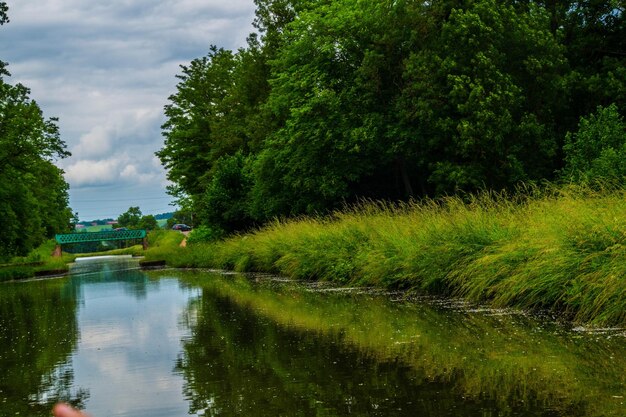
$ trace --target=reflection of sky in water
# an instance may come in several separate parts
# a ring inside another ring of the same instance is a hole
[[[533,416],[623,416],[623,344],[568,335],[550,325],[545,328],[533,319],[515,315],[487,315],[407,303],[396,303],[383,298],[356,297],[331,291],[317,292],[241,278],[213,279],[210,275],[173,273],[183,280],[172,279],[169,271],[147,275],[139,270],[135,259],[84,261],[72,269],[72,277],[63,283],[62,297],[71,297],[72,320],[75,304],[80,337],[71,360],[73,390],[87,389],[86,410],[95,417],[177,417],[188,415],[190,409],[209,414],[271,416],[282,415]]]
[[[90,396],[85,408],[95,417],[118,416],[180,416],[188,414],[188,403],[181,397],[183,378],[173,372],[175,361],[180,351],[180,340],[187,334],[177,322],[193,293],[189,290],[181,289],[177,281],[164,279],[158,282],[145,281],[145,287],[123,281],[88,283],[81,283],[81,306],[78,316],[80,331],[80,340],[76,351],[73,356],[74,386],[89,389]],[[138,287],[140,294],[133,295],[128,287]]]

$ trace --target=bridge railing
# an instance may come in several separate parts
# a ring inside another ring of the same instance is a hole
[[[121,240],[138,239],[144,239],[147,234],[146,230],[142,229],[132,230],[89,232],[85,232],[62,234],[56,234],[55,238],[58,245],[66,244],[103,241]]]

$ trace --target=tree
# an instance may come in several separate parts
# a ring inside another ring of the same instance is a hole
[[[487,188],[500,189],[515,187],[519,182],[552,179],[565,162],[562,154],[566,132],[575,130],[578,119],[600,104],[626,105],[625,24],[624,1],[486,0],[385,0],[373,2],[357,0],[255,0],[257,8],[254,24],[260,35],[250,35],[247,47],[234,52],[212,47],[208,55],[184,67],[177,90],[166,107],[165,145],[158,153],[173,184],[171,191],[195,217],[195,223],[216,230],[232,232],[258,225],[274,217],[326,212],[363,198],[399,200]]]
[[[163,148],[156,153],[168,171],[168,178],[180,187],[180,192],[191,195],[201,194],[203,191],[201,178],[211,169],[212,163],[223,154],[224,141],[213,139],[213,131],[216,123],[227,110],[222,104],[232,82],[231,75],[235,64],[232,52],[213,46],[206,57],[193,60],[189,66],[181,66],[183,74],[176,77],[181,80],[177,86],[178,92],[169,97],[170,103],[165,106],[166,121],[162,126],[165,143]]]
[[[168,177],[175,185],[168,190],[192,212],[203,210],[206,191],[219,169],[220,161],[238,153],[245,155],[256,152],[263,147],[263,142],[272,122],[259,107],[265,101],[269,90],[268,76],[269,70],[266,59],[256,36],[251,35],[248,40],[248,47],[235,53],[212,47],[207,56],[193,61],[190,66],[183,66],[183,74],[178,77],[181,81],[165,110],[167,119],[163,126],[165,139],[164,147],[156,153],[168,171]]]
[[[24,255],[47,238],[51,237],[56,233],[68,231],[72,213],[68,206],[68,186],[63,177],[63,172],[52,163],[55,159],[69,156],[65,143],[61,140],[56,118],[45,119],[41,110],[35,101],[30,98],[30,90],[21,84],[11,85],[4,80],[10,75],[6,68],[6,63],[0,62],[0,228],[2,232],[0,239],[0,250],[4,256],[17,255]],[[8,21],[7,12],[8,8],[4,2],[0,2],[0,26]]]
[[[562,134],[575,128],[579,118],[593,113],[599,105],[606,107],[614,102],[621,110],[626,109],[626,3],[622,0],[595,0],[591,1],[571,1],[565,2],[567,10],[559,20],[560,28],[559,35],[566,49],[566,55],[571,69],[566,78],[566,90],[567,106],[559,116],[564,129]]]
[[[144,215],[146,216],[142,216],[137,226],[140,229],[144,229],[149,231],[158,229],[159,227],[158,223],[156,219],[153,215]]]
[[[558,106],[562,74],[565,70],[564,52],[551,31],[549,16],[539,7],[530,5],[528,11],[520,11],[491,0],[478,0],[465,8],[453,9],[424,49],[414,52],[407,62],[405,73],[406,85],[397,106],[400,117],[400,128],[422,156],[422,168],[430,172],[428,180],[436,193],[446,193],[485,187],[499,189],[512,186],[517,182],[550,177],[555,168],[554,158],[557,145],[555,133],[554,106]]]
[[[171,229],[174,224],[185,224],[194,227],[193,215],[191,211],[187,209],[183,206],[182,208],[174,212],[173,216],[167,220],[166,227],[167,229]]]
[[[624,181],[626,177],[626,121],[619,113],[616,105],[613,104],[604,108],[599,106],[595,113],[580,119],[577,132],[567,134],[564,147],[565,161],[566,165],[562,172],[562,178],[569,181],[584,182],[606,179]]]
[[[139,228],[139,224],[141,220],[142,216],[141,209],[137,206],[131,206],[128,210],[120,215],[117,219],[117,223],[120,227],[135,228]]]
[[[273,55],[282,46],[285,41],[285,32],[289,24],[303,11],[313,6],[309,0],[254,0],[256,7],[253,25],[262,35],[262,39],[267,53]],[[323,2],[315,2],[320,5]]]
[[[240,152],[232,156],[223,157],[216,163],[215,172],[200,204],[200,210],[198,214],[202,217],[203,225],[229,233],[246,229],[253,221],[248,211],[249,197],[252,181],[249,161]]]
[[[280,125],[277,130],[269,135],[256,167],[253,209],[262,212],[258,217],[271,217],[276,215],[321,212],[364,196],[379,198],[407,198],[414,194],[409,175],[414,174],[411,151],[398,141],[394,132],[395,118],[392,104],[401,87],[403,61],[415,45],[411,30],[423,21],[419,5],[408,2],[343,0],[335,2],[322,2],[300,12],[297,19],[287,25],[282,46],[272,62],[271,90],[268,105]]]

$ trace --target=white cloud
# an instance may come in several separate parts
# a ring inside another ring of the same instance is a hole
[[[161,179],[161,169],[150,164],[148,159],[148,163],[144,163],[144,159],[138,160],[134,160],[126,154],[119,154],[107,158],[93,159],[80,159],[65,167],[66,177],[71,186],[79,189],[83,187],[92,187],[133,184],[149,184],[158,183]]]
[[[75,386],[88,388],[91,394],[86,406],[94,416],[147,414],[181,416],[187,413],[189,403],[181,396],[184,380],[180,373],[172,372],[172,367],[181,349],[180,340],[188,335],[188,330],[180,326],[178,319],[188,304],[189,292],[178,288],[178,283],[161,280],[158,285],[167,286],[164,292],[151,292],[149,288],[145,298],[136,299],[128,293],[119,291],[119,287],[124,288],[124,283],[101,283],[87,284],[82,287],[84,304],[80,317],[80,342],[72,357]],[[106,306],[107,315],[104,321],[101,313]]]
[[[122,160],[114,159],[97,160],[81,159],[65,168],[67,180],[71,186],[81,187],[87,185],[93,186],[104,185],[108,185],[119,180],[119,174],[123,164]]]
[[[115,0],[104,2],[95,2],[80,0],[43,0],[32,2],[18,0],[9,3],[11,22],[1,28],[0,59],[9,62],[13,82],[21,82],[31,88],[33,98],[40,104],[46,117],[58,117],[62,136],[74,156],[60,163],[70,184],[71,201],[79,202],[85,193],[115,194],[118,199],[127,194],[129,198],[155,193],[156,188],[163,194],[166,183],[165,173],[154,153],[163,146],[160,127],[164,120],[162,111],[169,95],[174,92],[180,65],[207,54],[210,44],[233,49],[244,45],[246,36],[251,32],[254,9],[253,0]],[[94,210],[81,207],[81,203],[72,203],[74,209],[83,212]]]
[[[75,157],[82,158],[97,158],[97,157],[109,154],[112,148],[112,132],[106,128],[101,126],[97,126],[86,134],[80,137],[79,144],[72,149],[72,152]]]

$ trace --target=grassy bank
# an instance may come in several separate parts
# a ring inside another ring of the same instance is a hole
[[[65,253],[59,258],[51,257],[57,243],[53,240],[49,240],[40,246],[25,257],[16,257],[5,263],[0,265],[0,282],[12,280],[26,279],[42,275],[48,275],[61,274],[68,271],[67,264],[73,261],[75,256]]]
[[[161,253],[165,247],[170,251],[179,246],[184,237],[181,233],[167,230],[155,230],[149,232],[147,235],[149,251],[155,251],[155,253]],[[77,255],[80,257],[122,255],[143,256],[147,253],[143,248],[143,244],[136,244],[129,247],[98,252],[86,253],[81,253]]]
[[[67,272],[69,268],[68,264],[74,261],[76,257],[112,255],[123,255],[142,256],[146,254],[141,244],[130,246],[126,248],[118,249],[102,252],[71,254],[64,252],[62,257],[59,258],[51,256],[57,243],[53,240],[49,240],[33,251],[25,257],[16,257],[4,263],[0,263],[0,282],[6,281],[32,278],[37,276],[61,274]],[[149,247],[157,252],[166,246],[171,253],[173,248],[177,248],[184,236],[177,232],[160,230],[149,232],[148,237]]]
[[[496,307],[515,307],[532,310],[547,310],[577,322],[599,325],[626,325],[626,192],[620,190],[597,192],[586,189],[570,188],[545,192],[534,191],[531,198],[513,198],[497,195],[484,195],[467,199],[451,198],[441,201],[428,201],[396,207],[379,204],[369,204],[357,209],[340,212],[329,218],[305,218],[289,221],[278,221],[256,232],[215,243],[190,245],[186,248],[164,245],[149,252],[148,259],[166,259],[171,266],[222,268],[244,271],[265,271],[300,279],[330,280],[343,284],[405,289],[422,293],[461,297],[473,302],[486,303]]]

